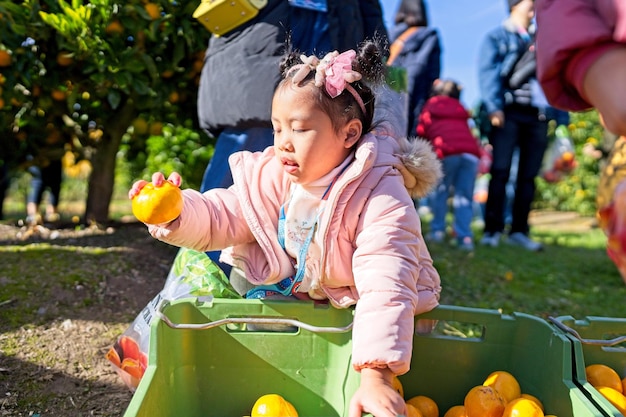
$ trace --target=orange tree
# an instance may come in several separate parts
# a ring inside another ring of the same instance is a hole
[[[196,126],[196,92],[204,51],[210,34],[191,16],[198,3],[184,0],[95,0],[88,2],[80,0],[44,0],[0,1],[0,133],[0,143],[5,159],[14,166],[29,152],[35,152],[49,141],[50,130],[58,130],[68,145],[90,161],[93,168],[89,179],[85,217],[86,221],[107,221],[114,183],[116,158],[123,137],[134,130],[133,139],[141,140],[149,135],[161,134],[161,126],[168,123]],[[147,131],[141,132],[142,122],[147,124]]]

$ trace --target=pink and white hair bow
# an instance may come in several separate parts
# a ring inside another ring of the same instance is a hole
[[[339,54],[336,50],[327,54],[320,60],[314,56],[300,55],[303,64],[297,66],[297,71],[292,80],[294,84],[300,83],[312,70],[316,70],[315,77],[315,85],[318,87],[324,86],[328,94],[333,98],[339,96],[344,90],[348,90],[354,97],[363,112],[366,113],[364,104],[361,98],[354,88],[349,84],[363,78],[359,72],[352,70],[352,63],[357,54],[354,50],[349,50]]]

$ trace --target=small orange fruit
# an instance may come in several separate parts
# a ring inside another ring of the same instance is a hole
[[[298,414],[292,404],[290,403],[281,396],[277,394],[267,394],[258,398],[253,407],[251,413],[251,417],[298,417]]]
[[[603,364],[592,364],[585,367],[587,381],[593,386],[596,387],[602,386],[612,388],[621,393],[623,392],[622,380],[615,370],[608,366]]]
[[[622,393],[626,393],[626,377],[624,377],[621,381],[623,389],[622,388]]]
[[[533,400],[525,398],[518,398],[513,400],[507,404],[501,417],[544,417],[544,413],[541,409]]]
[[[416,407],[421,413],[425,417],[439,417],[439,410],[436,402],[432,399],[426,396],[418,395],[406,401],[407,403]]]
[[[156,224],[167,223],[177,218],[181,213],[183,206],[183,201],[181,189],[166,180],[161,186],[157,187],[150,183],[146,184],[137,195],[133,197],[131,206],[133,214],[142,222],[148,224]]]
[[[600,386],[595,387],[614,407],[624,415],[626,416],[626,398],[623,394],[616,390],[610,387]]]
[[[392,381],[392,388],[398,392],[403,399],[404,397],[404,393],[403,386],[401,382],[398,377],[394,375]]]
[[[500,393],[501,396],[508,402],[520,397],[521,393],[521,388],[516,378],[508,372],[504,371],[495,371],[490,374],[483,383],[484,386],[490,386]]]
[[[443,417],[466,417],[465,407],[462,405],[455,405],[457,406],[453,406],[449,409],[446,412]]]
[[[155,20],[161,16],[161,11],[159,5],[154,3],[145,3],[144,7],[146,11],[153,21],[154,20]]]
[[[464,399],[464,405],[467,417],[501,417],[506,405],[506,400],[491,386],[478,385],[469,390]]]
[[[63,51],[59,52],[56,59],[57,63],[61,66],[67,66],[71,65],[74,61],[71,53],[67,51]]]
[[[124,29],[122,25],[119,20],[112,20],[105,28],[105,33],[112,35],[115,35],[123,33]]]
[[[419,409],[412,405],[408,403],[406,403],[407,412],[406,417],[425,417],[420,411]]]
[[[530,394],[524,393],[522,393],[520,398],[524,398],[529,399],[533,401],[544,411],[544,407],[541,401],[536,397]]]
[[[7,67],[11,65],[12,61],[12,60],[11,56],[9,52],[5,50],[0,50],[0,67]]]

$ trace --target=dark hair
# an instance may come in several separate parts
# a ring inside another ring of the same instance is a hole
[[[353,95],[346,89],[338,96],[333,98],[328,94],[325,88],[316,88],[317,92],[313,96],[318,106],[329,116],[334,127],[338,129],[346,122],[352,119],[359,119],[363,125],[363,132],[369,132],[373,127],[373,121],[375,102],[373,87],[383,83],[386,67],[383,61],[383,49],[378,41],[366,40],[360,45],[352,65],[352,69],[360,73],[362,77],[360,80],[350,83],[363,102],[365,109],[365,114]],[[291,51],[284,56],[280,66],[283,79],[278,85],[278,89],[290,82],[297,71],[291,69],[296,65],[302,64],[299,52]],[[316,72],[312,70],[298,85],[302,86],[314,83]]]
[[[410,27],[426,27],[429,25],[426,5],[424,0],[402,0],[400,4],[394,20],[395,24],[404,23]]]
[[[448,79],[446,80],[436,80],[433,85],[431,92],[431,96],[446,96],[451,97],[456,99],[460,99],[461,92],[462,90],[462,86],[453,80]]]

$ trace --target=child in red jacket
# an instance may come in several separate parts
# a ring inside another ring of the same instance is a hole
[[[417,135],[429,140],[442,163],[444,175],[440,183],[429,197],[429,202],[433,216],[431,223],[431,232],[428,238],[435,242],[441,242],[445,239],[446,217],[448,210],[448,201],[451,191],[455,190],[452,202],[454,214],[453,229],[460,249],[470,251],[474,250],[473,233],[470,227],[473,215],[473,196],[475,180],[477,175],[480,152],[478,140],[472,133],[468,124],[469,114],[460,101],[461,86],[452,80],[436,80],[433,86],[431,96],[425,104],[418,119]]]

